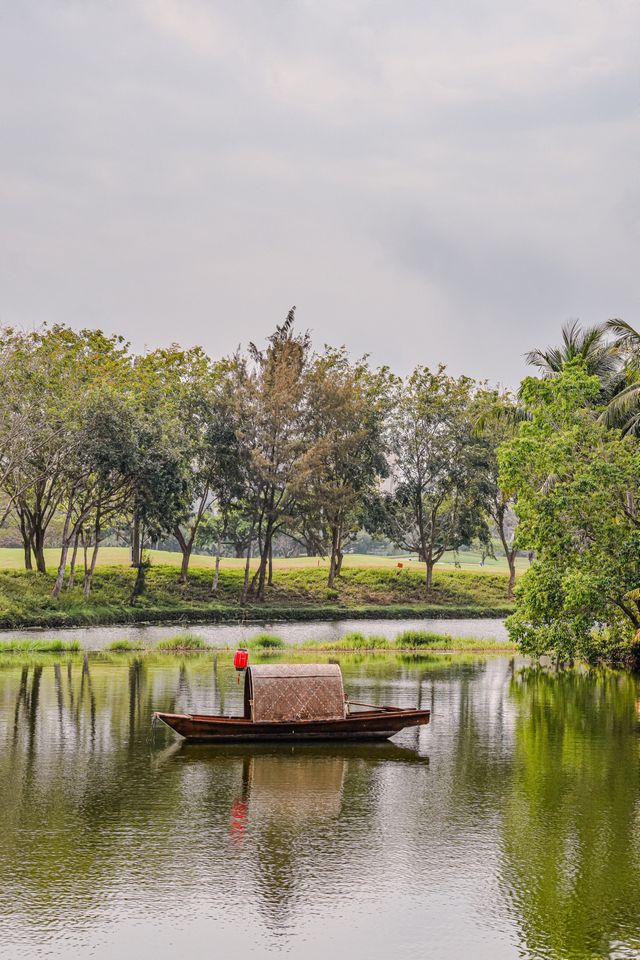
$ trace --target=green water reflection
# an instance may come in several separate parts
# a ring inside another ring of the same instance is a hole
[[[432,706],[433,724],[379,745],[189,747],[149,721],[154,709],[231,713],[240,710],[242,689],[227,661],[203,657],[153,656],[1,659],[0,673],[0,954],[11,958],[52,957],[191,958],[289,955],[311,957],[483,957],[588,958],[640,956],[640,911],[636,905],[640,879],[638,685],[636,677],[616,672],[544,672],[503,657],[341,657],[346,688],[354,700]]]
[[[530,669],[519,674],[511,683],[510,696],[517,705],[514,762],[502,823],[502,881],[527,946],[535,955],[567,958],[618,955],[640,955],[640,909],[637,902],[640,879],[638,684],[636,678],[617,671],[551,673]]]

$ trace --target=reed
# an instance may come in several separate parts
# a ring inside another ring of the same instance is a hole
[[[187,632],[183,632],[164,640],[159,641],[155,648],[161,651],[193,651],[207,649],[208,645],[202,637]]]
[[[0,641],[0,653],[74,653],[82,650],[79,640],[66,641],[60,639],[42,640],[17,639],[5,641]]]
[[[275,649],[284,647],[285,643],[283,639],[276,635],[264,632],[257,634],[248,641],[247,646],[251,649]]]

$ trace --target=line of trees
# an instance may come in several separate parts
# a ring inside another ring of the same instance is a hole
[[[416,553],[425,565],[425,588],[431,592],[434,566],[444,553],[480,541],[490,553],[493,536],[502,541],[511,571],[510,592],[515,578],[513,496],[499,484],[496,450],[516,421],[516,401],[469,379],[421,367],[402,379],[386,368],[373,369],[366,358],[353,362],[343,348],[314,349],[309,334],[296,329],[294,307],[262,347],[254,345],[216,361],[199,348],[184,350],[177,345],[136,356],[121,337],[58,325],[34,331],[0,329],[0,489],[3,521],[15,524],[23,540],[25,568],[46,573],[44,543],[55,528],[61,551],[52,596],[73,585],[81,555],[84,595],[89,597],[100,544],[116,536],[130,545],[132,563],[144,583],[144,549],[160,538],[172,536],[183,554],[179,580],[186,583],[193,549],[207,545],[217,556],[212,588],[217,590],[219,557],[230,549],[245,557],[244,598],[263,599],[273,577],[274,546],[284,535],[309,554],[329,557],[328,585],[340,576],[345,549],[361,530],[388,537],[397,546]]]

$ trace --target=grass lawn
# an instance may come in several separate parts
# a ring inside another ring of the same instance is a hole
[[[458,555],[459,568],[454,554],[445,554],[437,568],[471,570],[481,573],[507,572],[507,566],[504,557],[486,560],[484,566],[480,566],[480,553],[469,551]],[[366,554],[345,554],[344,568],[379,568],[396,569],[399,562],[405,568],[424,571],[424,566],[414,557],[389,557]],[[298,557],[289,559],[279,558],[274,559],[274,570],[317,569],[328,571],[329,558]],[[98,567],[107,567],[120,565],[128,566],[130,557],[128,547],[101,547],[98,557]],[[0,548],[0,570],[22,570],[24,566],[24,554],[21,548]],[[177,552],[150,550],[149,554],[153,565],[180,566],[181,554]],[[190,565],[194,569],[213,569],[214,557],[193,554]],[[244,569],[244,559],[221,558],[221,570]],[[45,549],[47,566],[53,570],[57,566],[60,552],[58,548]],[[519,572],[529,566],[525,558],[518,558],[516,562]],[[253,559],[252,566],[257,566],[257,560]]]
[[[503,572],[438,569],[434,576],[434,588],[429,598],[425,596],[423,565],[406,564],[399,570],[397,560],[357,566],[347,563],[333,590],[326,587],[326,567],[306,558],[304,565],[285,560],[275,566],[273,586],[269,588],[265,602],[241,604],[243,572],[239,561],[227,561],[222,568],[218,592],[212,593],[211,558],[194,558],[206,561],[208,569],[195,562],[186,585],[178,583],[176,564],[160,564],[157,554],[148,573],[145,593],[132,604],[131,600],[135,571],[125,563],[97,569],[90,601],[84,603],[80,583],[71,591],[65,589],[59,600],[52,600],[53,572],[43,575],[18,569],[4,569],[0,574],[0,628],[34,625],[59,626],[105,623],[178,621],[267,620],[369,618],[505,616],[513,607],[507,599],[507,578]]]

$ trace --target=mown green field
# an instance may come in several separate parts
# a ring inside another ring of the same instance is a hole
[[[395,565],[346,566],[331,591],[326,584],[326,568],[307,566],[276,566],[273,586],[269,588],[265,602],[241,603],[243,572],[239,564],[226,564],[221,571],[218,592],[212,592],[211,570],[195,564],[186,586],[179,583],[175,565],[155,564],[149,569],[145,593],[131,602],[135,571],[125,564],[97,569],[89,602],[83,600],[80,584],[71,590],[65,590],[58,601],[51,598],[53,575],[6,569],[0,573],[0,627],[80,625],[84,624],[170,621],[287,620],[394,617],[460,617],[505,616],[513,607],[507,598],[507,578],[503,573],[440,569],[435,572],[432,595],[426,598],[423,569],[407,565],[400,569]]]
[[[473,570],[477,572],[506,572],[507,566],[504,557],[486,559],[484,566],[480,565],[481,558],[479,553],[470,551],[459,554],[457,559],[453,554],[445,554],[439,565],[442,569],[454,569]],[[410,569],[425,569],[416,558],[379,556],[368,554],[345,554],[344,566],[348,568],[382,568],[397,569],[398,562]],[[307,569],[329,570],[329,559],[310,557],[274,558],[274,570]],[[104,567],[129,564],[130,555],[127,547],[101,547],[98,558],[98,566]],[[21,570],[24,566],[23,550],[16,548],[0,548],[0,570]],[[182,556],[177,552],[150,550],[149,554],[152,564],[161,565],[180,566]],[[214,559],[209,556],[193,554],[190,565],[195,569],[213,569]],[[244,569],[244,559],[222,558],[221,567],[227,570]],[[45,550],[47,564],[52,570],[57,566],[60,552],[56,547]],[[517,558],[518,570],[525,570],[528,564],[525,558]],[[253,566],[258,564],[254,559]]]

